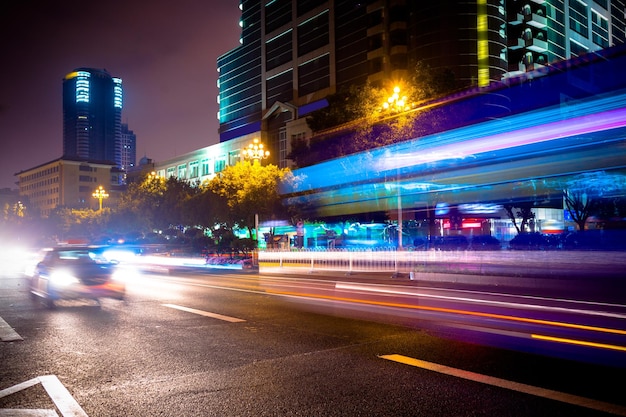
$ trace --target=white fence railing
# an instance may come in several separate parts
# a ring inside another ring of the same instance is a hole
[[[319,271],[337,271],[346,273],[369,272],[388,272],[395,273],[428,272],[501,273],[524,274],[534,269],[543,274],[551,274],[559,271],[568,270],[582,264],[597,271],[614,272],[623,270],[626,265],[626,252],[572,251],[444,251],[401,251],[382,249],[380,250],[347,251],[339,250],[302,250],[290,251],[270,250],[258,252],[258,260],[260,272],[307,273]]]

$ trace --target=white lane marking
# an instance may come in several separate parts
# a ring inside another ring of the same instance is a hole
[[[188,312],[208,317],[215,318],[221,320],[235,323],[236,322],[245,322],[245,320],[237,318],[209,312],[172,304],[163,304],[163,306],[170,308]]]
[[[63,417],[89,417],[65,387],[55,375],[47,375],[45,376],[40,376],[0,391],[0,398],[7,396],[41,383],[43,387],[46,391]],[[47,412],[47,410],[27,410],[35,413],[30,416],[53,415],[57,416],[56,412],[53,414],[41,414]],[[14,410],[3,410],[7,412],[1,415],[12,415],[10,412]]]
[[[405,364],[452,376],[524,393],[587,408],[622,416],[626,416],[626,407],[596,400],[542,388],[476,373],[446,366],[413,358],[397,354],[381,355],[380,358]]]
[[[438,299],[466,302],[471,303],[540,310],[573,313],[611,317],[622,319],[626,318],[626,314],[614,313],[604,311],[576,308],[572,307],[579,304],[600,307],[616,307],[623,308],[622,305],[603,303],[596,303],[574,300],[518,295],[473,291],[461,291],[453,290],[448,292],[453,293],[465,293],[473,295],[498,296],[504,298],[510,298],[515,300],[511,302],[504,301],[465,297],[444,295],[437,295],[419,292],[412,288],[400,287],[402,290],[391,289],[391,286],[382,286],[378,284],[355,284],[351,283],[337,282],[335,288],[341,290],[375,292],[394,295],[413,296],[425,298]],[[519,303],[521,299],[545,301],[564,302],[570,303],[568,307],[558,307],[539,304]]]
[[[21,341],[24,339],[0,317],[0,340],[4,342],[15,341]]]
[[[0,409],[0,417],[59,417],[55,410],[37,409]]]

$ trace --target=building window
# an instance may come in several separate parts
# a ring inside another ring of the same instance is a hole
[[[182,164],[178,166],[178,179],[186,179],[187,177],[187,164]]]
[[[583,3],[578,0],[569,0],[570,10],[570,29],[580,34],[586,38],[589,36],[588,29],[589,22],[588,21],[588,12],[587,5]]]
[[[292,59],[292,31],[291,29],[279,36],[272,39],[266,43],[266,70],[270,70],[291,61]]]
[[[323,55],[299,66],[298,77],[299,95],[302,96],[330,87],[330,69],[329,67],[330,61],[328,53]]]
[[[324,11],[324,12],[306,21],[299,25],[297,30],[298,48],[298,56],[302,56],[326,45],[329,43],[329,16],[328,11]]]
[[[203,159],[201,162],[201,168],[202,176],[206,176],[210,174],[210,163],[209,159]]]
[[[226,166],[226,162],[224,159],[220,159],[215,161],[214,172],[216,173],[220,172],[224,170]]]
[[[289,68],[289,70],[275,76],[267,79],[267,100],[266,102],[268,107],[277,101],[284,102],[289,102],[293,100],[293,70]]]
[[[197,178],[199,175],[199,162],[197,161],[193,161],[189,163],[190,171],[190,178]]]

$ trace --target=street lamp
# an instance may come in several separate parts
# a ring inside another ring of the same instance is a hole
[[[255,138],[252,143],[249,144],[242,152],[244,159],[251,159],[255,161],[255,162],[259,162],[261,159],[265,159],[269,157],[270,153],[268,150],[265,150],[264,145],[260,142],[258,138]]]
[[[393,94],[387,99],[387,101],[382,104],[383,110],[389,110],[393,112],[399,112],[409,110],[409,106],[406,104],[407,100],[406,96],[400,96],[400,92],[401,90],[399,86],[395,86],[393,90]]]
[[[256,163],[260,163],[260,159],[265,159],[269,157],[270,153],[269,151],[264,149],[264,145],[260,142],[258,138],[254,138],[252,143],[249,144],[242,152],[244,159],[252,159]],[[259,229],[259,223],[258,214],[255,213],[255,235],[257,242],[257,247],[259,239],[258,237]]]
[[[103,186],[99,186],[99,188],[93,192],[92,196],[97,199],[98,199],[99,203],[99,210],[102,210],[102,205],[103,199],[108,198],[109,194],[104,190]]]
[[[395,113],[406,111],[410,108],[407,104],[407,100],[406,96],[400,96],[401,90],[399,86],[394,86],[393,93],[382,105],[383,111],[389,111]],[[399,179],[399,170],[397,173],[397,182],[396,186],[397,200],[398,233],[398,249],[403,249],[403,228],[401,187]]]

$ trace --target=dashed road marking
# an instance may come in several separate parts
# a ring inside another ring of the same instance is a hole
[[[0,391],[0,398],[2,398],[31,387],[40,383],[48,394],[63,417],[89,417],[65,387],[55,375],[47,375],[45,376],[40,376]],[[25,409],[21,410],[5,409],[0,411],[0,417],[5,416],[29,416],[33,417],[46,416],[59,416],[54,410],[36,409],[29,410]]]
[[[626,407],[560,392],[489,376],[446,366],[409,357],[397,354],[378,356],[381,358],[436,372],[490,385],[558,401],[568,403],[574,405],[622,416],[626,416]]]
[[[172,304],[163,304],[163,306],[170,308],[188,312],[208,317],[215,318],[221,320],[235,323],[236,322],[245,322],[245,320],[237,318],[209,312]]]
[[[0,340],[3,342],[17,341],[21,341],[24,339],[0,317]]]

